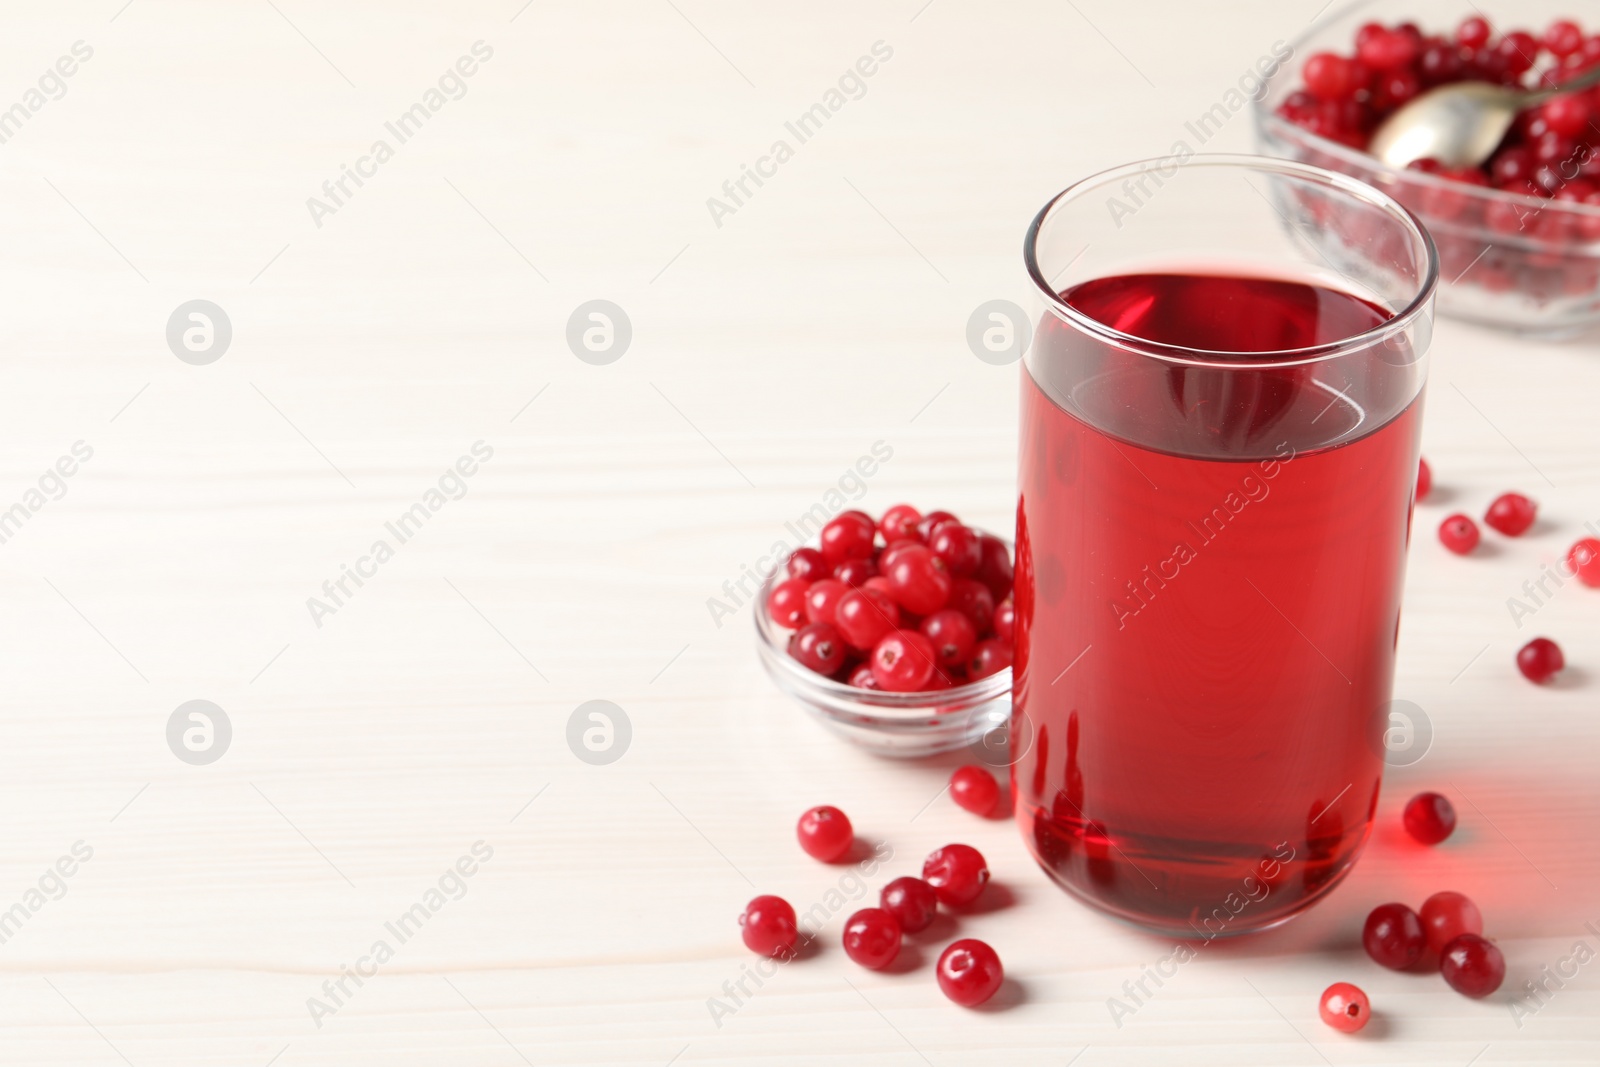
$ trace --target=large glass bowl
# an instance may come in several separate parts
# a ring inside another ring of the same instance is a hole
[[[1600,208],[1509,194],[1388,166],[1370,155],[1321,137],[1274,113],[1288,94],[1304,86],[1301,68],[1308,57],[1323,50],[1352,55],[1356,31],[1364,22],[1414,22],[1427,34],[1452,34],[1463,18],[1482,13],[1499,29],[1525,27],[1538,34],[1556,18],[1577,16],[1592,33],[1600,23],[1566,0],[1483,0],[1482,4],[1441,0],[1360,0],[1333,10],[1293,43],[1293,56],[1272,76],[1254,105],[1258,142],[1263,152],[1348,174],[1388,193],[1418,215],[1436,241],[1441,265],[1438,310],[1451,317],[1529,335],[1557,337],[1575,335],[1600,321]],[[1523,224],[1515,233],[1497,232],[1485,219],[1520,218]]]

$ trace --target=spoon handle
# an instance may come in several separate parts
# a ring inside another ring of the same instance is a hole
[[[1558,87],[1542,89],[1528,93],[1525,97],[1527,106],[1534,106],[1557,96],[1579,91],[1600,84],[1600,64]]]

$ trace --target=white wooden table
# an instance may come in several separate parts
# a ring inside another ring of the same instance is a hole
[[[4,210],[0,510],[24,506],[0,548],[5,744],[0,747],[0,1061],[50,1065],[551,1064],[1574,1064],[1600,1061],[1600,963],[1590,963],[1518,1027],[1509,998],[1599,925],[1600,593],[1569,586],[1518,630],[1504,602],[1600,515],[1596,345],[1546,346],[1441,326],[1424,438],[1440,487],[1418,524],[1520,487],[1542,502],[1541,524],[1524,540],[1463,562],[1423,535],[1413,549],[1397,693],[1426,709],[1436,736],[1426,759],[1391,775],[1376,837],[1353,877],[1326,904],[1279,932],[1208,949],[1117,1027],[1106,1002],[1171,947],[1091,914],[1045,883],[1008,822],[981,823],[936,796],[952,763],[889,765],[841,745],[783,700],[756,665],[746,609],[716,625],[707,606],[878,440],[893,449],[861,500],[872,511],[904,498],[1002,529],[1013,511],[1016,368],[983,365],[964,346],[965,318],[983,300],[1021,297],[1020,233],[1045,197],[1090,170],[1162,151],[1251,64],[1315,15],[1318,2],[975,4],[962,0],[754,5],[715,0],[421,4],[79,0],[7,8],[0,41],[0,109],[20,102],[0,152]],[[784,969],[718,1021],[709,1004],[750,967],[733,919],[756,890],[816,902],[842,878],[793,846],[793,818],[817,802],[841,804],[903,874],[952,838],[983,849],[1010,903],[961,924],[999,949],[1014,982],[990,1011],[957,1010],[936,991],[930,940],[894,975],[862,972],[835,947]],[[1479,899],[1513,969],[1500,996],[1469,1003],[1434,978],[1379,973],[1356,944],[1368,907],[1451,886]],[[1449,846],[1422,854],[1396,835],[1398,804],[1426,786],[1460,795],[1464,826]],[[563,340],[569,315],[592,298],[625,308],[632,344],[609,366],[576,359]],[[594,698],[625,708],[632,742],[611,765],[582,763],[566,744],[569,716]],[[224,309],[233,337],[214,363],[181,362],[164,336],[174,309],[200,298]],[[222,757],[192,766],[168,748],[168,719],[188,700],[213,701],[232,725]],[[881,40],[872,75],[782,164],[761,158]],[[1363,984],[1383,1016],[1357,1040],[1322,1028],[1315,999],[1336,978]],[[1513,651],[1535,631],[1560,639],[1574,665],[1561,685],[1536,690],[1514,674]],[[770,174],[717,223],[706,204],[748,164]],[[427,495],[478,441],[493,454],[438,498]],[[80,440],[93,455],[59,481],[44,474]],[[427,519],[402,544],[386,527],[421,502]],[[1207,147],[1249,148],[1244,115]],[[366,573],[334,601],[322,589],[347,567]],[[386,127],[420,103],[404,142]],[[387,928],[420,903],[406,940]]]

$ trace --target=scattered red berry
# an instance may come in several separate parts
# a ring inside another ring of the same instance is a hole
[[[1482,916],[1475,904],[1463,894],[1451,890],[1433,894],[1423,905],[1420,915],[1428,946],[1441,954],[1445,946],[1463,934],[1481,935],[1483,930]]]
[[[917,933],[927,928],[933,922],[937,912],[937,896],[933,887],[921,879],[908,876],[903,876],[888,883],[880,892],[880,906],[898,921],[904,933]]]
[[[845,664],[846,649],[844,640],[835,627],[826,623],[810,623],[791,635],[788,646],[789,655],[809,669],[819,674],[831,676],[839,672]]]
[[[802,579],[790,578],[778,583],[772,590],[767,600],[767,611],[773,622],[782,627],[794,629],[804,625],[806,621],[805,595],[810,583]]]
[[[1431,490],[1432,482],[1431,470],[1425,459],[1419,459],[1419,466],[1416,486],[1415,499],[1420,500],[1425,499]]]
[[[1319,1012],[1324,1024],[1345,1033],[1355,1033],[1366,1025],[1370,1016],[1370,1006],[1368,998],[1361,989],[1351,984],[1342,982],[1331,985],[1323,992],[1319,1006]]]
[[[809,856],[828,863],[835,862],[848,854],[854,841],[853,829],[847,816],[839,808],[824,805],[812,808],[803,813],[797,824],[797,837],[802,848]]]
[[[1546,683],[1565,667],[1564,656],[1559,646],[1550,639],[1538,637],[1526,644],[1517,654],[1516,660],[1518,668],[1525,677],[1538,684]]]
[[[1469,517],[1459,513],[1447,517],[1439,528],[1439,538],[1446,548],[1459,555],[1470,553],[1479,543],[1480,533],[1476,523]]]
[[[1499,948],[1478,934],[1466,933],[1454,938],[1441,952],[1441,974],[1452,988],[1468,997],[1479,998],[1489,995],[1499,988],[1505,976],[1505,960]]]
[[[917,539],[924,544],[931,544],[933,533],[938,526],[945,522],[960,522],[951,512],[939,510],[926,513],[917,525]]]
[[[985,860],[977,850],[965,844],[952,844],[936,850],[928,856],[923,865],[923,880],[933,887],[940,902],[950,907],[961,907],[971,903],[980,895],[990,876]]]
[[[1524,496],[1514,493],[1506,493],[1495,499],[1486,513],[1484,522],[1506,536],[1518,537],[1533,525],[1537,510],[1535,503]]]
[[[999,787],[992,774],[985,768],[974,765],[966,765],[956,769],[952,774],[949,785],[952,798],[962,809],[987,818],[994,812],[999,800]]]
[[[1592,538],[1583,538],[1576,542],[1569,551],[1567,558],[1568,569],[1577,576],[1582,583],[1591,587],[1600,587],[1600,539]]]
[[[869,969],[878,970],[888,966],[897,955],[901,945],[902,929],[895,916],[886,910],[878,908],[864,908],[851,915],[844,926],[842,937],[844,950],[851,960]]]
[[[794,908],[782,898],[772,895],[761,895],[751,900],[739,918],[744,944],[755,953],[783,960],[792,954],[799,935]]]
[[[935,968],[940,988],[951,1001],[966,1007],[974,1007],[987,1001],[999,990],[1004,980],[1003,968],[999,957],[989,945],[976,939],[962,939],[953,943],[942,952]]]
[[[872,651],[869,662],[880,689],[889,692],[919,692],[926,688],[935,670],[936,656],[932,644],[918,632],[898,628],[882,637]]]
[[[1412,966],[1420,959],[1426,944],[1426,940],[1419,916],[1410,908],[1400,902],[1379,905],[1369,915],[1364,926],[1362,939],[1365,950],[1376,963],[1394,970],[1403,970]]]
[[[1415,840],[1427,845],[1436,845],[1448,838],[1456,827],[1457,818],[1453,806],[1447,798],[1435,792],[1426,792],[1413,796],[1404,809],[1403,820],[1406,830]]]

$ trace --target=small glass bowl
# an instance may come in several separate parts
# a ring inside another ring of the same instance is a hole
[[[1276,109],[1290,93],[1303,86],[1303,61],[1321,51],[1351,54],[1357,29],[1368,20],[1390,25],[1413,20],[1428,34],[1451,34],[1467,15],[1485,14],[1495,26],[1533,25],[1536,32],[1572,10],[1571,0],[1482,0],[1482,6],[1453,0],[1358,0],[1333,12],[1292,43],[1293,57],[1275,72],[1254,104],[1257,140],[1262,152],[1350,175],[1391,195],[1416,214],[1433,236],[1439,252],[1441,281],[1436,302],[1442,315],[1529,336],[1556,338],[1575,335],[1600,322],[1600,241],[1584,234],[1600,233],[1600,208],[1470,186],[1416,171],[1396,169],[1363,152],[1321,137],[1276,114]],[[1496,216],[1528,219],[1524,228],[1511,234],[1494,231],[1484,220]]]
[[[879,755],[900,758],[921,758],[971,745],[976,752],[993,731],[1007,727],[1011,713],[1012,668],[962,686],[933,692],[894,693],[856,688],[811,671],[787,654],[789,631],[773,623],[764,609],[773,587],[782,576],[781,567],[765,580],[753,605],[758,651],[763,665],[780,689],[833,731],[861,747]]]

